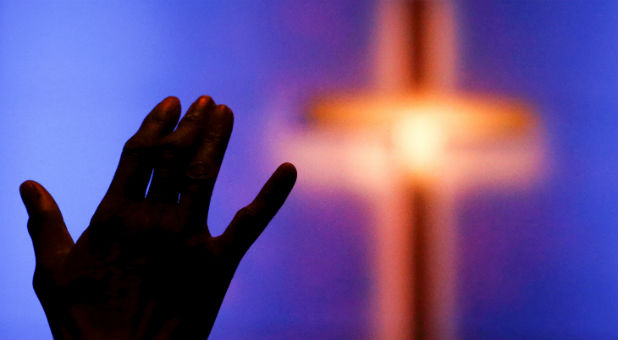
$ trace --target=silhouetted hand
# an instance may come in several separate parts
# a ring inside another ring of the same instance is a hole
[[[226,106],[216,105],[210,97],[203,96],[193,103],[174,131],[180,115],[179,99],[169,97],[156,106],[146,118],[139,130],[125,145],[118,167],[108,191],[95,213],[89,226],[75,244],[68,233],[57,205],[49,193],[38,183],[28,180],[21,185],[20,191],[29,215],[28,229],[33,241],[36,259],[33,285],[46,313],[54,338],[104,339],[119,338],[207,338],[227,289],[240,260],[282,205],[297,179],[293,164],[283,163],[274,173],[251,204],[239,210],[223,234],[217,237],[211,237],[206,224],[208,209],[212,191],[232,129],[234,115]],[[152,182],[146,192],[152,172]]]

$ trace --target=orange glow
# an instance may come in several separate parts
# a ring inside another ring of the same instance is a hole
[[[537,145],[532,149],[525,150],[527,154],[536,156],[540,138],[537,118],[533,116],[531,108],[518,101],[484,96],[463,96],[430,94],[394,95],[375,94],[365,96],[342,96],[324,99],[316,103],[312,115],[313,122],[319,130],[331,133],[358,135],[370,134],[387,142],[387,151],[393,155],[397,164],[414,177],[424,178],[439,171],[448,171],[442,167],[454,160],[464,161],[493,148],[517,144]],[[538,157],[532,156],[531,161],[518,164],[536,163]],[[497,157],[493,163],[500,168],[499,163],[501,158]],[[518,181],[517,174],[509,172],[516,177],[511,178]],[[529,172],[523,171],[518,174],[523,175]]]
[[[463,128],[462,124],[467,125],[465,131],[459,131],[469,136],[476,135],[481,131],[481,136],[501,135],[505,132],[512,131],[508,135],[518,134],[533,126],[535,119],[530,113],[531,109],[520,102],[515,100],[477,95],[422,94],[414,95],[409,94],[393,95],[367,93],[366,95],[358,94],[344,95],[322,99],[316,103],[310,112],[312,120],[319,126],[326,129],[349,130],[385,129],[390,127],[402,117],[411,113],[424,112],[436,113],[441,116],[448,116],[443,123],[456,128]]]

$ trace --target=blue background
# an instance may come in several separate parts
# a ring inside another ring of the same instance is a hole
[[[135,131],[145,114],[163,97],[176,94],[185,106],[204,92],[235,110],[235,128],[215,192],[209,223],[215,234],[220,233],[238,208],[248,202],[280,160],[268,154],[268,120],[280,114],[302,125],[305,101],[317,92],[367,86],[370,80],[369,57],[375,2],[344,0],[307,2],[271,1],[177,2],[130,2],[0,1],[0,218],[0,338],[51,338],[44,315],[31,287],[34,258],[25,225],[27,217],[18,195],[18,186],[25,178],[40,181],[57,199],[74,239],[83,231],[109,183],[124,141]],[[470,192],[458,213],[461,255],[458,268],[459,324],[463,338],[488,339],[614,339],[618,336],[617,95],[617,5],[615,1],[463,1],[457,2],[460,90],[509,94],[534,103],[547,131],[550,169],[542,184],[523,193]],[[330,190],[315,195],[297,191],[240,265],[210,338],[367,338],[371,333],[369,253],[371,229],[363,198],[344,191]],[[286,105],[273,109],[272,104],[284,97]]]

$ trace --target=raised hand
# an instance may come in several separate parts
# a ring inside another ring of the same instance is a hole
[[[206,225],[208,209],[213,188],[232,129],[234,115],[225,105],[216,105],[210,97],[202,96],[193,103],[176,128],[180,113],[180,104],[177,98],[169,97],[156,106],[145,119],[137,133],[125,144],[118,167],[108,191],[96,211],[87,229],[75,244],[68,233],[59,209],[51,195],[38,183],[28,180],[21,185],[20,191],[29,215],[28,228],[35,249],[36,263],[33,285],[47,316],[54,338],[63,339],[207,338],[239,261],[283,204],[297,178],[293,164],[283,163],[274,173],[251,203],[239,210],[223,234],[217,237],[211,236]]]

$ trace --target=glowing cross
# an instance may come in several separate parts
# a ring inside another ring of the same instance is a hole
[[[379,230],[376,234],[377,252],[375,270],[377,282],[376,303],[376,337],[383,339],[453,339],[456,335],[454,319],[455,289],[455,243],[452,219],[457,195],[468,187],[483,185],[517,188],[534,177],[539,167],[542,148],[538,124],[528,107],[518,101],[486,96],[460,95],[453,92],[454,58],[453,14],[451,4],[446,1],[384,1],[379,2],[376,50],[376,87],[365,93],[347,93],[317,100],[310,112],[311,131],[288,137],[283,150],[315,183],[344,186],[367,194],[371,199]],[[324,172],[326,168],[337,169],[335,173]]]

